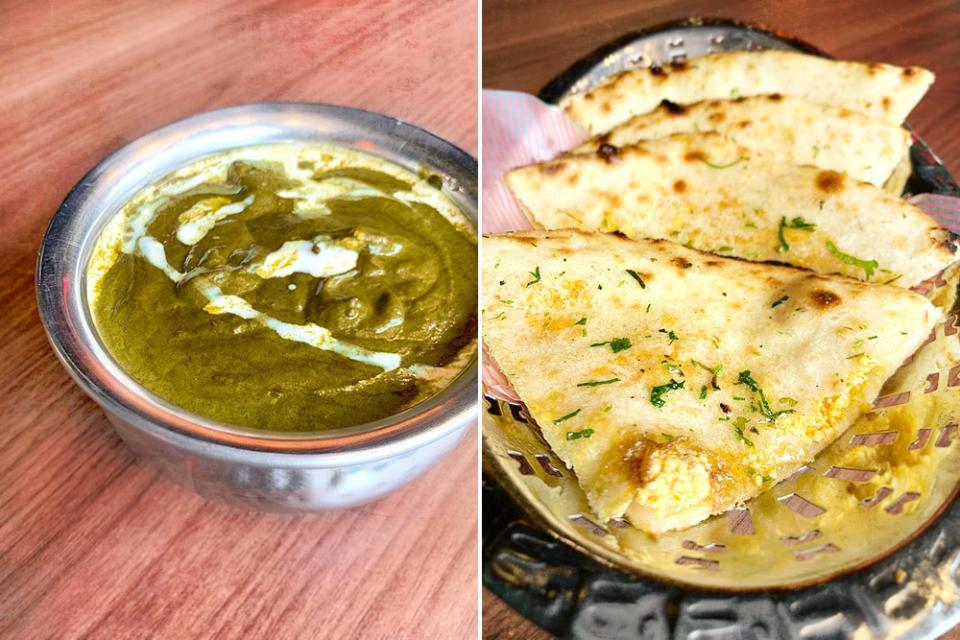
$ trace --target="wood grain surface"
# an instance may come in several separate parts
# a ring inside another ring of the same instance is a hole
[[[895,0],[845,0],[826,2],[770,0],[647,0],[639,3],[620,0],[571,0],[567,1],[517,0],[483,0],[482,7],[482,87],[537,92],[554,77],[589,52],[633,30],[691,16],[724,17],[764,24],[769,28],[789,32],[840,58],[924,66],[938,75],[933,88],[907,120],[932,147],[955,176],[960,169],[960,57],[960,5],[954,0],[925,0],[921,2],[903,2]],[[483,638],[495,639],[537,640],[551,636],[524,619],[488,590],[483,590]],[[942,639],[960,640],[960,630],[954,630]]]
[[[65,194],[87,170],[115,148],[154,128],[193,113],[233,104],[271,100],[328,102],[388,113],[428,129],[474,153],[477,148],[477,6],[475,1],[247,2],[38,2],[0,3],[0,273],[0,638],[473,638],[477,626],[476,439],[472,432],[442,464],[399,492],[366,507],[313,515],[276,515],[241,511],[204,500],[137,460],[112,432],[102,412],[73,385],[45,342],[34,303],[33,269],[43,229]]]

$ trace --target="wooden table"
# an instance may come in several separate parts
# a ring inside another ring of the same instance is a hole
[[[725,17],[764,24],[772,28],[790,32],[841,58],[923,66],[936,72],[938,79],[925,99],[908,118],[911,124],[933,147],[956,177],[960,168],[960,68],[956,61],[960,58],[960,9],[954,0],[926,0],[922,2],[903,2],[896,0],[852,0],[825,2],[790,2],[779,0],[728,0],[722,3],[699,0],[651,0],[644,2],[624,2],[620,0],[594,0],[590,2],[546,2],[539,0],[483,0],[483,87],[535,92],[575,61],[598,47],[630,31],[689,16]],[[483,637],[536,640],[550,636],[524,619],[486,589],[483,595]],[[960,630],[943,637],[960,640]]]
[[[158,126],[196,112],[239,103],[272,100],[331,102],[388,113],[426,128],[476,153],[477,5],[471,1],[422,2],[369,0],[354,3],[185,1],[108,3],[85,1],[0,4],[0,140],[4,165],[0,177],[0,466],[0,638],[471,638],[477,628],[477,452],[475,432],[428,475],[376,504],[313,516],[248,513],[207,501],[178,486],[132,456],[113,433],[101,411],[75,387],[46,344],[34,305],[33,265],[44,228],[65,194],[89,168],[118,146]]]

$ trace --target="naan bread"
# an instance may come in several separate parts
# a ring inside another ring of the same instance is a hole
[[[515,169],[504,176],[507,184],[534,225],[548,229],[568,228],[621,232],[630,237],[664,238],[711,252],[753,260],[782,262],[824,274],[841,274],[858,279],[909,287],[933,276],[955,261],[957,248],[946,231],[920,209],[883,190],[831,170],[775,162],[735,144],[718,133],[679,134],[620,149],[610,147],[588,155],[568,155],[549,162]]]
[[[483,244],[483,328],[485,344],[530,411],[552,449],[574,472],[600,520],[626,516],[635,527],[654,532],[686,527],[749,499],[811,460],[868,408],[884,382],[924,341],[941,314],[923,297],[896,287],[868,285],[844,278],[824,277],[793,268],[727,259],[695,251],[667,241],[639,240],[567,230],[487,236]]]
[[[663,67],[635,68],[615,76],[590,90],[567,97],[560,103],[567,113],[591,134],[602,133],[635,115],[651,112],[664,100],[683,105],[711,99],[725,99],[778,93],[785,96],[798,96],[815,103],[843,107],[897,124],[902,122],[927,91],[935,77],[930,71],[917,67],[902,68],[885,64],[870,64],[838,61],[796,52],[770,50],[716,53]]]
[[[909,150],[901,159],[883,186],[886,191],[898,195],[903,193],[907,183],[912,173],[912,165]]]
[[[776,162],[811,165],[846,173],[856,179],[882,188],[912,144],[910,134],[899,125],[840,107],[816,104],[801,98],[774,94],[731,100],[709,100],[685,106],[667,102],[649,113],[636,116],[575,149],[575,153],[596,151],[603,143],[619,147],[674,134],[715,131],[723,134],[737,144],[765,155]]]

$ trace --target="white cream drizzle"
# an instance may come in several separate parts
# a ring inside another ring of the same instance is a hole
[[[218,197],[201,200],[185,212],[179,216],[179,224],[176,232],[177,240],[186,245],[193,245],[202,240],[219,221],[242,212],[254,202],[255,196],[251,195],[241,201],[234,202],[215,208],[217,203],[222,202],[223,199]]]
[[[135,252],[139,241],[146,233],[147,229],[153,221],[158,210],[170,200],[165,197],[160,197],[155,200],[142,205],[138,207],[133,215],[128,219],[123,237],[123,241],[121,245],[121,250],[125,253],[131,254]]]
[[[142,256],[152,265],[157,268],[162,270],[173,282],[178,283],[183,279],[184,274],[178,271],[171,266],[166,258],[164,245],[151,236],[144,236],[139,239],[137,247],[141,256]]]
[[[273,330],[281,337],[288,340],[299,342],[324,350],[332,351],[355,361],[380,367],[385,371],[390,371],[399,367],[401,358],[398,354],[372,351],[337,340],[328,329],[312,323],[300,325],[283,322],[255,310],[243,298],[233,295],[226,295],[217,287],[209,287],[203,291],[209,302],[203,309],[207,312],[215,315],[222,314],[231,314],[246,319],[254,320]]]
[[[300,175],[302,186],[296,188],[277,191],[276,196],[297,200],[294,206],[294,213],[303,217],[311,217],[321,215],[329,215],[330,211],[326,202],[333,199],[357,199],[374,196],[389,196],[384,192],[359,181],[347,178],[330,178],[317,182],[310,177]]]
[[[359,257],[359,252],[337,245],[328,236],[318,236],[312,240],[286,241],[280,248],[266,256],[261,264],[256,265],[250,270],[261,278],[286,277],[295,273],[304,273],[316,277],[328,277],[345,273],[355,268]]]

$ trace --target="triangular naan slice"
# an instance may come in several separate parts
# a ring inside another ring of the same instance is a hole
[[[900,124],[928,90],[935,77],[930,71],[917,67],[902,68],[890,65],[838,61],[796,52],[770,50],[715,53],[662,67],[635,68],[615,76],[588,91],[570,96],[561,101],[561,106],[591,134],[602,133],[635,115],[650,112],[664,100],[683,105],[710,99],[724,99],[778,93],[782,95],[803,97],[815,103],[839,106]]]
[[[808,462],[868,408],[886,378],[923,343],[940,314],[924,297],[902,289],[822,276],[793,268],[720,258],[665,241],[639,240],[567,230],[486,236],[483,245],[483,331],[485,345],[525,403],[553,450],[576,474],[594,511],[603,520],[626,515],[634,526],[654,532],[688,526],[749,499]]]
[[[739,145],[764,154],[777,162],[812,165],[843,172],[858,180],[882,187],[900,161],[907,155],[911,140],[910,134],[900,125],[839,107],[812,103],[802,98],[774,94],[731,100],[710,100],[683,106],[668,102],[649,113],[636,116],[575,149],[576,153],[596,151],[603,143],[619,147],[675,134],[713,131],[721,133]]]
[[[529,219],[542,229],[575,228],[584,230],[619,231],[630,237],[663,238],[711,252],[753,260],[782,262],[824,274],[836,273],[864,280],[910,287],[940,272],[956,260],[952,236],[922,210],[883,190],[835,171],[776,162],[737,145],[718,133],[679,134],[623,148],[605,147],[595,154],[563,156],[552,161],[513,170],[504,178]]]

